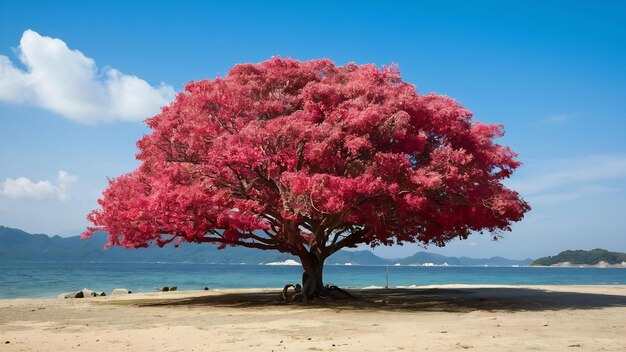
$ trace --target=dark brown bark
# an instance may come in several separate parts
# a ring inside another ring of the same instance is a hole
[[[302,297],[304,301],[312,300],[320,294],[324,290],[323,275],[323,269],[325,257],[317,255],[313,253],[308,253],[305,255],[300,256],[301,261],[304,271],[302,277]]]

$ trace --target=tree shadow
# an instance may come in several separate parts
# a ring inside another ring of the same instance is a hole
[[[309,304],[286,304],[281,301],[279,290],[273,292],[235,293],[213,294],[182,298],[162,298],[147,300],[129,300],[124,302],[142,307],[172,307],[176,306],[197,307],[207,306],[241,308],[255,308],[277,306],[299,308],[330,308],[340,310],[367,310],[443,312],[496,311],[518,312],[523,311],[540,311],[578,309],[594,309],[612,307],[626,307],[626,296],[605,294],[549,291],[542,289],[493,287],[495,288],[431,289],[367,289],[349,290],[357,299],[335,298],[318,299]]]

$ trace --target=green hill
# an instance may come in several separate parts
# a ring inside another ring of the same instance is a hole
[[[595,265],[602,261],[612,265],[619,264],[626,262],[626,253],[615,252],[611,252],[604,249],[594,249],[589,251],[581,250],[570,250],[564,251],[555,256],[550,256],[537,259],[530,264],[532,266],[549,266],[561,263],[569,262],[569,263],[577,265]]]

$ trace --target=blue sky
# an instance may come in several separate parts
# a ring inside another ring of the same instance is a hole
[[[479,121],[504,123],[507,134],[500,142],[511,146],[525,165],[507,183],[521,192],[534,209],[498,243],[477,235],[433,251],[449,255],[537,257],[572,248],[604,248],[626,252],[626,196],[626,5],[626,1],[547,1],[335,2],[313,1],[309,2],[107,1],[1,1],[0,10],[0,224],[48,234],[77,235],[86,225],[85,216],[110,178],[134,169],[135,142],[147,131],[142,121],[188,82],[223,75],[236,63],[263,61],[275,55],[299,59],[330,58],[340,65],[349,62],[399,65],[404,80],[415,84],[421,93],[434,92],[453,97],[474,112]],[[417,250],[415,246],[379,249],[377,253],[388,257],[408,255]]]

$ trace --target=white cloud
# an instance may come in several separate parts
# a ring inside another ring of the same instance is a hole
[[[556,124],[561,124],[571,120],[574,116],[571,114],[556,114],[543,119],[539,121],[538,122],[538,123],[543,125]]]
[[[47,180],[35,182],[28,178],[24,177],[19,177],[15,179],[11,178],[6,178],[0,190],[0,194],[15,199],[57,199],[63,201],[70,199],[68,191],[71,184],[77,181],[77,176],[72,175],[65,171],[60,170],[58,174],[57,182],[55,184]]]
[[[552,160],[544,162],[540,165],[527,166],[537,169],[533,176],[515,180],[511,180],[507,183],[514,189],[525,194],[536,194],[547,190],[574,184],[580,184],[598,182],[622,177],[626,177],[626,155],[599,155],[593,156],[575,158],[563,160]]]
[[[519,192],[533,205],[554,205],[566,202],[570,202],[585,197],[605,193],[612,193],[621,191],[617,187],[610,185],[613,181],[626,178],[626,155],[597,155],[577,158],[545,161],[540,163],[530,163],[525,166],[527,174],[533,172],[528,176],[515,178],[507,181],[507,186]]]
[[[27,70],[22,70],[14,65],[8,57],[0,55],[0,101],[12,103],[23,103],[36,105],[78,122],[89,123],[104,121],[137,121],[150,117],[159,112],[159,108],[173,99],[175,92],[172,87],[163,83],[154,87],[138,77],[124,74],[114,68],[106,67],[99,70],[94,61],[77,50],[71,50],[63,40],[42,36],[31,30],[26,30],[23,34],[17,52],[19,59]]]

